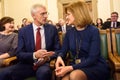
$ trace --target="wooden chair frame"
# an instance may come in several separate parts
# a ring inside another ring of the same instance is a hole
[[[107,33],[108,43],[108,55],[110,60],[113,64],[114,70],[116,71],[120,70],[120,61],[117,59],[119,58],[115,56],[118,56],[116,48],[116,42],[115,33],[115,29],[111,28],[112,40],[112,41],[111,43],[110,36],[110,29],[107,29]],[[112,54],[111,48],[111,44],[113,44],[113,52]],[[117,32],[117,31],[116,30],[116,32]]]

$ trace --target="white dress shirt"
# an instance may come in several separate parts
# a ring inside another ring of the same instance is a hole
[[[62,28],[62,32],[65,33],[66,33],[66,25],[63,25]]]
[[[46,49],[45,37],[44,28],[43,26],[36,26],[33,22],[33,27],[34,37],[35,45],[36,43],[36,36],[37,28],[40,27],[41,40],[41,49]]]
[[[117,25],[117,22],[111,22],[111,26],[112,28],[115,27],[116,29]],[[115,23],[115,25],[112,24]]]
[[[43,26],[38,26],[33,23],[32,26],[33,24],[33,30],[34,36],[35,46],[36,44],[36,38],[37,28],[40,27],[41,40],[41,49],[46,49],[45,37],[44,28]],[[37,59],[35,56],[34,52],[33,54],[33,58],[34,60]]]

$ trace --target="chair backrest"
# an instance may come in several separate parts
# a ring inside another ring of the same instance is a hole
[[[119,72],[120,70],[120,29],[112,29],[112,39],[113,43],[112,41],[113,47],[113,56],[115,56],[111,58],[114,59],[112,63],[115,65],[113,65],[114,67],[115,72],[114,70],[115,73],[114,74],[114,79],[116,80],[120,80],[120,76],[119,78],[120,74]]]
[[[105,30],[107,31],[107,36],[108,48],[108,54],[111,53],[109,54],[113,53],[113,42],[112,44],[114,35],[113,33],[114,31],[112,28],[110,29]]]
[[[117,43],[119,40],[116,39],[116,35],[119,35],[119,37],[117,36],[120,39],[120,35],[118,31],[120,31],[120,30],[111,28],[111,29],[107,29],[107,41],[108,41],[108,56],[111,63],[112,63],[112,66],[115,66],[111,68],[114,68],[115,71],[117,71],[120,70],[120,58],[118,57],[117,45],[119,49],[119,46],[118,45],[120,45],[120,44]],[[112,35],[112,41],[110,40],[110,34]],[[111,44],[112,44],[112,47],[113,49],[111,49]],[[113,50],[113,53],[112,53],[112,50]],[[118,45],[117,44],[118,44]]]
[[[113,45],[114,43],[113,48],[115,55],[119,55],[120,57],[120,29],[114,29],[114,37],[113,38],[114,40]]]
[[[60,43],[62,47],[63,39],[65,34],[61,32],[58,32]]]
[[[101,54],[103,57],[104,58],[107,60],[108,58],[108,49],[107,45],[108,47],[107,40],[107,34],[106,30],[99,30],[100,34],[101,44]]]

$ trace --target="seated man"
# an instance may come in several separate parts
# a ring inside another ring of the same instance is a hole
[[[118,13],[116,12],[112,12],[111,15],[111,21],[106,21],[103,25],[102,29],[106,29],[111,27],[112,28],[120,28],[120,22],[116,21],[118,20]]]
[[[31,14],[33,18],[33,23],[27,26],[20,29],[18,35],[18,42],[17,57],[19,61],[19,63],[11,67],[8,71],[4,71],[5,73],[4,75],[3,73],[1,80],[23,80],[27,78],[32,76],[36,76],[36,79],[39,80],[50,80],[52,72],[50,68],[49,63],[51,59],[56,58],[57,54],[56,55],[58,49],[60,48],[58,35],[57,30],[53,25],[47,24],[46,25],[46,21],[48,16],[45,6],[37,4],[36,4],[32,7],[31,12]],[[37,64],[40,63],[39,65]]]

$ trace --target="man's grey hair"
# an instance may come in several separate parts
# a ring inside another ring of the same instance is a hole
[[[32,6],[31,9],[31,14],[36,13],[38,10],[38,8],[41,8],[39,7],[44,8],[45,8],[45,6],[41,4],[36,4]]]

